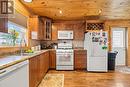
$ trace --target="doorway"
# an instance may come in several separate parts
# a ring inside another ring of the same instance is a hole
[[[117,51],[118,53],[116,57],[116,66],[125,66],[126,64],[126,60],[127,46],[127,28],[123,27],[113,27],[111,31],[112,31],[112,38],[111,36],[112,44],[112,51]]]

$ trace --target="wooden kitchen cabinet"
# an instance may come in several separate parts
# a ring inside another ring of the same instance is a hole
[[[41,17],[41,19],[43,22],[43,36],[44,34],[43,39],[46,40],[51,40],[52,38],[52,26],[51,19],[43,17]]]
[[[49,68],[52,69],[56,69],[56,50],[52,50],[50,51],[49,62]]]
[[[49,51],[48,51],[44,53],[44,62],[45,68],[45,72],[47,72],[49,68]]]
[[[36,56],[30,59],[29,60],[29,87],[36,87],[38,84],[38,73],[39,75],[38,70],[39,72],[38,68],[39,70],[38,65],[38,59],[36,59],[40,56]]]
[[[87,51],[85,50],[74,50],[74,68],[77,69],[82,69],[80,70],[84,69],[87,69]]]
[[[85,29],[84,23],[78,23],[75,25],[74,26],[73,30],[74,28],[74,39],[77,40],[84,40],[85,36],[84,37],[85,33],[84,35]]]
[[[7,33],[8,31],[8,18],[0,18],[0,32],[2,32]]]
[[[44,38],[44,30],[43,26],[44,24],[39,16],[31,16],[28,20],[28,27],[30,31],[30,38],[32,39],[43,40]]]
[[[29,84],[30,86],[28,87],[37,87],[42,80],[49,68],[49,51],[45,52],[44,53],[29,59]]]
[[[45,75],[46,73],[45,69],[45,65],[44,54],[40,54],[42,55],[39,55],[38,61],[39,65],[38,66],[38,73],[39,71],[38,76],[38,81],[40,82]]]
[[[53,31],[52,35],[52,39],[53,41],[57,40],[58,36],[58,28],[57,27],[58,25],[54,23],[53,25],[52,23],[52,33]]]
[[[29,26],[28,27],[31,33],[30,32],[31,38],[30,36],[31,39],[44,40],[51,40],[52,34],[52,26],[51,19],[43,17],[35,16],[33,16],[29,18],[28,21]],[[32,37],[33,35],[34,37],[35,38]]]

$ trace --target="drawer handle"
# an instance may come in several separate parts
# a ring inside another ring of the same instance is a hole
[[[1,74],[2,74],[6,72],[6,70],[5,70],[1,72],[0,73]]]

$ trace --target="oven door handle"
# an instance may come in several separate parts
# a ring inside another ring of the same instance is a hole
[[[58,55],[74,55],[72,54],[64,54],[60,53],[62,54],[55,54]]]

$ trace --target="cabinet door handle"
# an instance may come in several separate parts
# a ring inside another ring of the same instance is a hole
[[[6,72],[6,70],[5,70],[1,72],[0,73],[1,74],[2,74]]]

